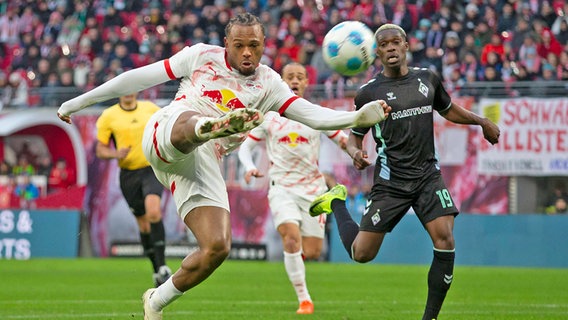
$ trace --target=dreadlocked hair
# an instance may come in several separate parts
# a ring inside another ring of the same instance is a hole
[[[247,26],[248,26],[260,25],[264,37],[265,33],[264,27],[260,20],[257,16],[247,12],[236,15],[235,17],[231,18],[228,24],[226,25],[225,30],[225,36],[229,35],[231,30],[234,25]]]

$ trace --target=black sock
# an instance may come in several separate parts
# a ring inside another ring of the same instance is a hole
[[[429,320],[436,319],[439,313],[448,290],[449,290],[453,277],[453,272],[455,255],[455,251],[439,251],[434,248],[434,257],[428,275],[428,296],[425,310],[422,320]]]
[[[150,233],[154,250],[154,256],[155,268],[159,268],[161,266],[165,265],[165,231],[164,226],[162,220],[155,223],[151,223],[151,233]]]
[[[352,218],[345,205],[345,201],[334,199],[331,203],[331,207],[336,220],[340,237],[343,244],[350,258],[352,259],[352,245],[359,231],[359,227],[355,221]]]
[[[140,233],[141,245],[142,243],[143,250],[143,254],[149,258],[152,263],[152,265],[154,272],[157,272],[157,268],[158,268],[155,263],[155,252],[150,233]]]

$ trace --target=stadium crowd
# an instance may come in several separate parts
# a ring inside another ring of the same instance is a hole
[[[472,0],[468,1],[430,0],[405,1],[395,0],[252,0],[239,1],[223,0],[198,0],[192,1],[170,0],[13,0],[0,3],[0,85],[2,106],[20,108],[32,105],[57,106],[63,101],[100,84],[123,71],[169,57],[185,46],[200,42],[223,45],[224,25],[237,12],[249,11],[261,17],[267,32],[265,55],[262,62],[279,71],[288,61],[296,61],[308,66],[312,84],[323,84],[328,98],[341,97],[346,83],[352,86],[364,82],[380,68],[380,60],[366,73],[350,78],[341,77],[331,71],[323,61],[320,48],[325,34],[331,27],[344,20],[360,20],[374,30],[388,21],[399,25],[407,32],[410,48],[409,65],[431,68],[442,76],[449,91],[457,90],[469,81],[549,81],[568,80],[568,2],[561,0]],[[39,95],[28,94],[31,88],[38,88]],[[55,86],[60,90],[58,95],[51,94]]]

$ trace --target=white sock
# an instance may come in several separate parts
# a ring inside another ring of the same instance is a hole
[[[181,296],[185,293],[177,289],[174,285],[172,279],[174,277],[170,277],[170,278],[156,289],[152,295],[150,299],[150,304],[153,309],[159,311]]]
[[[292,284],[296,292],[299,301],[310,300],[311,302],[311,298],[308,291],[305,279],[305,265],[301,255],[301,251],[294,253],[290,253],[284,252],[284,265],[290,281]]]

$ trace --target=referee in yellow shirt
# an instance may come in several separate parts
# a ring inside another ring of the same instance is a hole
[[[97,136],[96,157],[103,159],[118,159],[118,164],[120,168],[120,187],[123,195],[137,221],[144,253],[151,261],[154,270],[153,279],[156,287],[166,281],[171,275],[171,271],[165,263],[165,233],[160,204],[163,187],[156,177],[149,163],[144,156],[141,145],[144,128],[150,117],[160,108],[150,101],[137,101],[137,93],[119,97],[119,103],[104,110],[96,122]]]

